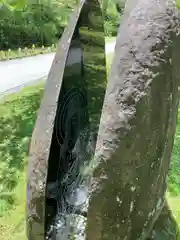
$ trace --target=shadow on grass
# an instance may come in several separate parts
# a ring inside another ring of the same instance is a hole
[[[0,216],[3,216],[5,212],[11,208],[16,201],[15,196],[15,192],[14,190],[18,183],[20,176],[26,165],[27,161],[27,157],[29,145],[30,140],[33,128],[35,123],[37,111],[38,110],[43,92],[43,88],[42,85],[38,85],[38,86],[25,89],[19,93],[13,95],[4,102],[0,102]]]

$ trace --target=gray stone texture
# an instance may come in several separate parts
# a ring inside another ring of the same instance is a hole
[[[115,53],[106,93],[96,151],[95,163],[92,186],[92,191],[88,213],[87,240],[110,240],[146,240],[150,235],[157,239],[162,239],[162,231],[158,230],[158,221],[165,216],[169,216],[169,210],[164,216],[165,202],[165,196],[167,181],[167,176],[169,168],[175,132],[177,111],[179,101],[180,67],[179,62],[180,54],[179,17],[178,12],[172,0],[128,0],[117,38]],[[166,239],[177,239],[169,235]],[[159,236],[156,231],[160,232]]]
[[[66,60],[72,37],[73,33],[72,29],[74,29],[77,23],[84,1],[82,1],[75,10],[70,19],[69,24],[64,33],[62,37],[49,73],[48,78],[45,89],[45,91],[39,111],[35,127],[33,133],[30,147],[29,158],[28,170],[27,175],[27,201],[26,205],[27,211],[26,218],[27,226],[27,238],[30,240],[40,240],[44,239],[45,231],[45,195],[48,165],[49,154],[51,143],[55,117],[57,108],[57,104],[62,82]]]

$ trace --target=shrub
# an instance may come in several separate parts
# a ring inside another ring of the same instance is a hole
[[[24,47],[31,47],[33,43],[39,46],[45,45],[43,46],[51,45],[58,40],[59,37],[62,33],[64,27],[61,23],[60,14],[54,4],[40,3],[42,4],[29,4],[25,6],[21,9],[13,8],[14,9],[9,8],[4,5],[0,8],[0,49],[4,50],[9,48],[13,49],[19,47],[19,46]]]
[[[115,36],[117,35],[117,31],[119,26],[120,19],[120,15],[117,11],[116,7],[115,2],[110,2],[107,9],[105,16],[105,21],[104,25],[105,31],[105,36]]]
[[[29,143],[36,118],[36,116],[40,103],[44,89],[43,83],[39,83],[41,84],[31,87],[27,87],[18,93],[10,95],[6,100],[0,102],[0,217],[8,213],[6,212],[16,205],[16,188],[19,182],[25,167],[27,163],[27,157],[28,153]]]

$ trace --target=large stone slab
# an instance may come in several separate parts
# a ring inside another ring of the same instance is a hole
[[[60,239],[67,239],[72,236],[71,232],[77,232],[77,224],[75,224],[74,215],[76,219],[82,214],[81,208],[86,204],[87,196],[86,192],[87,186],[86,182],[87,178],[84,173],[83,168],[87,165],[94,155],[100,120],[105,93],[107,80],[106,76],[105,51],[105,42],[103,20],[100,6],[98,1],[94,0],[81,0],[77,5],[73,12],[68,25],[62,37],[46,83],[44,96],[41,104],[31,142],[29,158],[27,189],[27,235],[29,240]],[[80,239],[79,232],[77,238]],[[73,226],[69,223],[72,222]]]
[[[170,162],[176,124],[176,117],[179,100],[180,68],[179,62],[180,54],[179,17],[173,0],[158,0],[128,0],[117,38],[115,53],[106,93],[96,151],[96,156],[92,164],[94,171],[93,175],[92,192],[89,204],[87,232],[87,239],[138,240],[142,240],[148,237],[156,220],[159,216],[164,205],[168,171]]]

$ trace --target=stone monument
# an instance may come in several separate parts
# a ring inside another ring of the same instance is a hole
[[[27,195],[27,236],[29,240],[54,239],[68,239],[79,231],[75,223],[73,227],[69,221],[75,221],[79,215],[83,217],[84,210],[88,197],[88,178],[84,175],[85,170],[94,154],[99,127],[101,112],[104,100],[107,79],[106,74],[105,46],[104,25],[100,6],[98,0],[82,0],[74,10],[70,18],[69,23],[63,34],[46,83],[44,96],[40,108],[33,134],[30,148],[28,172]],[[80,226],[80,230],[83,234],[83,226]],[[77,238],[80,239],[79,232]]]
[[[179,62],[180,51],[179,16],[174,1],[169,0],[127,0],[123,17],[116,41],[115,54],[107,87],[103,109],[94,162],[93,183],[94,188],[89,201],[87,231],[87,239],[103,240],[108,239],[122,240],[167,239],[178,239],[176,230],[173,224],[173,220],[165,200],[166,187],[176,124],[177,109],[179,102],[180,67]]]
[[[176,125],[177,110],[179,101],[180,67],[179,63],[180,53],[180,22],[179,15],[173,0],[127,0],[117,37],[114,57],[108,83],[106,81],[105,42],[102,14],[98,0],[81,0],[73,12],[68,25],[63,35],[50,71],[31,143],[29,161],[27,191],[27,235],[29,240],[40,240],[44,239],[55,240],[81,239],[96,240],[178,240],[176,225],[172,216],[165,198],[167,179]]]

